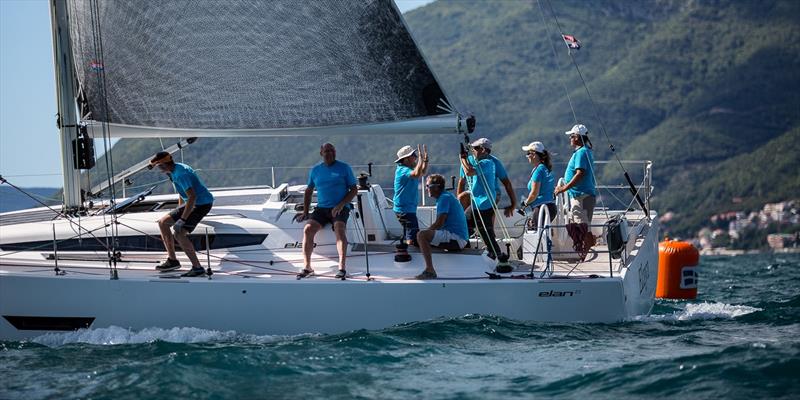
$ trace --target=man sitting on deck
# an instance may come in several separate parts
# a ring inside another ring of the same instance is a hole
[[[156,267],[157,270],[163,272],[175,270],[180,268],[180,264],[176,257],[173,236],[170,227],[174,229],[174,238],[180,245],[192,264],[192,269],[181,276],[189,277],[204,276],[206,273],[199,261],[192,243],[188,236],[212,207],[214,198],[196,172],[188,165],[174,162],[170,153],[165,151],[160,151],[150,161],[150,166],[155,166],[161,171],[167,174],[179,196],[179,207],[162,217],[158,222],[163,243],[168,253],[168,259]]]
[[[434,174],[427,178],[426,186],[430,196],[436,198],[436,205],[437,217],[427,230],[421,231],[417,234],[417,240],[425,262],[425,270],[415,278],[421,280],[438,278],[432,262],[431,245],[448,250],[461,250],[466,246],[468,237],[466,217],[460,203],[453,194],[445,191],[445,180],[443,176],[438,174]]]
[[[339,257],[339,270],[335,278],[344,279],[346,276],[346,252],[347,248],[346,225],[350,212],[351,202],[358,192],[354,175],[350,166],[343,162],[336,160],[336,149],[331,143],[326,143],[321,146],[320,153],[324,160],[311,169],[304,197],[304,205],[302,214],[298,218],[299,222],[310,219],[304,228],[303,248],[304,262],[304,269],[298,274],[298,278],[303,278],[314,273],[311,263],[311,257],[314,246],[314,240],[316,233],[328,223],[332,223],[336,238],[336,244]],[[309,216],[309,211],[312,195],[316,187],[318,203],[313,213]]]

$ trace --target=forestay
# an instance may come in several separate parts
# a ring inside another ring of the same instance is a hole
[[[386,132],[432,133],[455,132],[457,118],[436,105],[450,104],[391,0],[318,0],[310,1],[278,0],[270,2],[238,0],[187,1],[67,0],[69,16],[59,15],[62,27],[69,21],[75,68],[81,98],[79,104],[84,121],[109,122],[112,137],[190,136],[240,136]]]

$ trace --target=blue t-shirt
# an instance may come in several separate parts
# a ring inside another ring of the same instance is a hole
[[[551,173],[544,164],[539,164],[536,168],[532,170],[531,177],[528,183],[528,187],[529,193],[532,188],[534,182],[539,183],[539,189],[537,197],[534,200],[529,206],[531,207],[535,207],[542,204],[554,202],[554,197],[555,179]]]
[[[476,175],[471,176],[467,176],[462,166],[460,176],[467,178],[468,187],[467,189],[472,191],[473,205],[477,205],[479,210],[487,210],[492,208],[492,203],[496,198],[496,176],[495,163],[489,158],[481,159],[478,164],[473,156],[469,156],[468,161],[476,171]],[[488,189],[485,183],[488,183]]]
[[[593,168],[593,156],[592,151],[585,146],[582,146],[573,153],[567,166],[565,173],[564,178],[567,183],[571,181],[575,174],[577,169],[583,169],[584,175],[582,179],[574,186],[568,190],[569,195],[573,198],[584,195],[588,195],[597,196],[596,183]]]
[[[186,192],[189,188],[193,189],[196,196],[196,200],[195,205],[205,205],[213,203],[214,199],[212,195],[204,183],[190,166],[180,163],[175,163],[174,169],[170,174],[170,178],[176,191],[180,196],[184,202],[188,201],[188,196]]]
[[[447,214],[444,224],[441,229],[446,230],[458,236],[464,240],[468,240],[468,232],[466,218],[464,211],[460,203],[452,193],[444,191],[437,199],[436,205],[437,217],[443,214]]]
[[[316,188],[317,192],[317,207],[324,208],[332,208],[339,204],[349,191],[351,187],[356,186],[356,180],[350,166],[343,162],[336,160],[333,164],[329,166],[322,161],[311,169],[307,185],[312,188]]]
[[[502,163],[498,158],[493,155],[489,155],[489,159],[493,161],[495,165],[495,171],[496,181],[495,190],[498,195],[502,194],[501,187],[501,180],[507,178],[508,176],[507,172]]]
[[[394,182],[393,211],[399,213],[416,213],[419,198],[418,193],[418,186],[419,180],[411,176],[412,169],[404,165],[397,165]]]

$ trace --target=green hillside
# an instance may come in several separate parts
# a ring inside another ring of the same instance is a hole
[[[597,107],[598,118],[561,41],[547,0],[542,1],[546,26],[536,1],[438,1],[406,14],[407,23],[449,96],[460,110],[474,112],[478,118],[478,134],[496,141],[495,153],[507,162],[515,184],[522,187],[528,170],[518,146],[539,139],[557,153],[557,161],[566,162],[569,152],[563,132],[575,122],[565,93],[569,93],[579,121],[590,127],[598,159],[610,159],[607,141],[601,133],[601,119],[621,159],[653,159],[655,192],[654,205],[660,212],[673,211],[678,215],[668,227],[679,234],[688,232],[713,213],[747,207],[760,202],[800,196],[800,183],[793,172],[800,164],[794,142],[800,122],[800,2],[790,1],[596,1],[570,0],[551,2],[563,32],[579,37],[584,47],[574,54]],[[197,167],[212,186],[271,184],[270,166],[308,167],[318,161],[318,144],[329,140],[339,147],[339,158],[354,164],[390,164],[396,149],[405,143],[428,142],[434,162],[449,163],[438,171],[453,174],[459,137],[401,137],[371,138],[360,137],[245,139],[202,139],[184,152],[185,161]],[[158,140],[122,140],[114,148],[114,167],[119,170],[162,148]],[[278,180],[303,181],[307,168],[278,169]],[[618,169],[607,168],[602,180],[617,184],[621,179]],[[389,168],[378,168],[377,180],[388,184]],[[136,179],[136,185],[160,179],[151,172]],[[732,203],[734,197],[748,201]],[[554,58],[551,42],[558,53]]]

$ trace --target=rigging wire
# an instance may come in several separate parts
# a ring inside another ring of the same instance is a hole
[[[623,172],[624,176],[630,187],[631,193],[644,212],[647,219],[649,219],[649,213],[644,202],[640,197],[638,191],[632,181],[629,174],[618,155],[614,146],[611,141],[602,118],[601,117],[596,103],[592,97],[582,73],[572,52],[571,48],[567,44],[568,53],[569,57],[577,72],[591,105],[594,114],[600,126],[602,132],[608,144],[610,150]],[[553,6],[550,0],[545,0],[547,2],[563,42],[564,33]],[[602,197],[600,197],[601,206],[605,209]],[[608,217],[606,208],[606,216]],[[594,170],[591,172],[594,174]]]
[[[107,243],[105,244],[96,236],[92,233],[95,231],[105,227],[106,221],[103,226],[90,230],[83,227],[64,212],[55,209],[36,198],[24,190],[9,182],[0,175],[0,184],[6,184],[29,197],[36,202],[56,214],[56,218],[54,220],[60,217],[69,222],[71,229],[78,235],[71,238],[70,239],[77,237],[80,238],[81,235],[88,234],[91,236],[102,245],[107,248]],[[85,231],[85,233],[80,233],[81,229]],[[75,226],[79,229],[76,233]]]
[[[549,25],[546,21],[544,15],[544,11],[541,4],[541,0],[535,0],[537,4],[538,8],[540,12],[540,16],[541,20],[546,32],[546,40],[551,48],[554,59],[554,62],[557,68],[558,67],[559,61],[557,53],[555,46],[552,41],[552,36],[549,27]],[[561,74],[557,73],[559,81],[563,89],[571,110],[574,120],[575,124],[578,124],[578,118],[572,101],[565,83],[565,80]]]
[[[103,119],[101,126],[104,150],[104,158],[106,169],[108,187],[111,198],[111,203],[116,202],[116,189],[113,180],[113,157],[111,149],[111,143],[110,128],[108,124],[109,119],[107,83],[106,79],[104,53],[102,37],[99,6],[97,0],[91,0],[89,7],[95,57],[100,66],[97,70],[96,78],[97,84],[100,90],[100,97],[103,103]],[[117,279],[118,275],[116,263],[117,258],[117,241],[118,233],[116,209],[112,206],[110,218],[113,224],[110,224],[111,236],[110,249],[108,253],[109,266],[112,279]],[[103,216],[105,223],[105,213]]]

